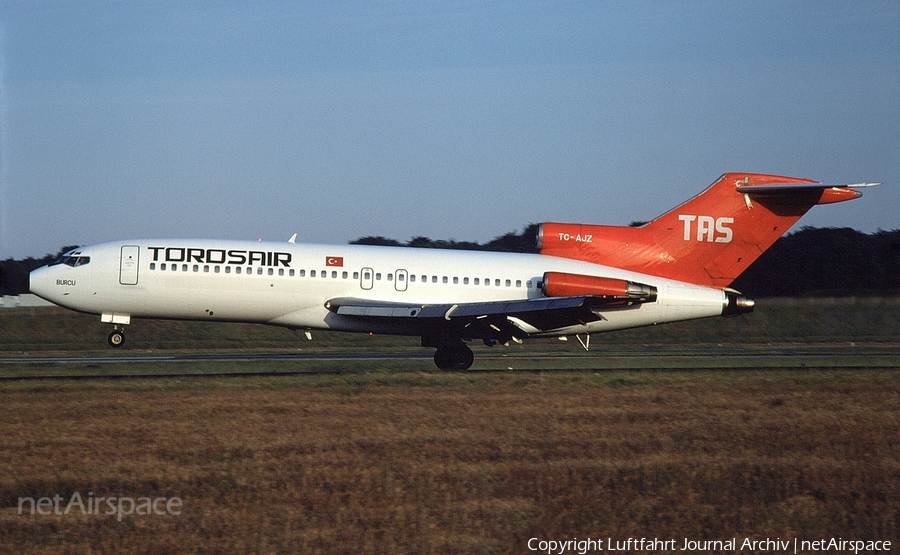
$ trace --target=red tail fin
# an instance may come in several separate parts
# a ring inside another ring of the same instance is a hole
[[[572,258],[702,285],[726,287],[814,205],[852,200],[862,195],[848,185],[827,185],[804,179],[769,175],[730,173],[724,175],[706,190],[678,207],[641,227],[600,226],[575,224],[545,223],[540,227],[541,254]]]

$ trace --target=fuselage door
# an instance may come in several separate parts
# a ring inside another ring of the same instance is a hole
[[[370,290],[373,288],[374,280],[374,269],[366,267],[368,268],[362,268],[360,276],[360,285],[363,290]]]
[[[396,290],[401,292],[407,290],[408,275],[408,271],[402,269],[398,269],[395,273],[395,280],[394,282]]]
[[[120,270],[120,284],[125,285],[136,285],[138,281],[139,255],[139,246],[134,246],[126,245],[121,247]]]

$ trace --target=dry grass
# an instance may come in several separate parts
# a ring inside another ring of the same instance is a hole
[[[525,553],[528,538],[643,537],[713,539],[740,537],[900,539],[900,390],[894,370],[863,372],[718,372],[406,374],[373,373],[344,376],[0,384],[0,553]],[[181,516],[129,516],[121,521],[108,515],[18,516],[17,498],[61,495],[67,499],[76,491],[85,496],[179,496],[185,504]]]

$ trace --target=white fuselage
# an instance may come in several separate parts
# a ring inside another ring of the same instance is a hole
[[[31,291],[62,307],[102,315],[105,322],[128,323],[132,317],[263,323],[301,329],[320,329],[418,335],[414,321],[364,321],[336,314],[326,308],[327,301],[340,297],[386,302],[433,304],[456,304],[541,298],[541,279],[549,271],[624,279],[653,285],[659,291],[656,300],[624,309],[612,308],[603,311],[601,320],[543,332],[535,335],[561,335],[602,332],[639,326],[721,315],[727,301],[724,291],[579,261],[542,255],[350,245],[319,245],[266,242],[164,239],[110,242],[77,249],[84,262],[76,265],[56,264],[31,272]]]

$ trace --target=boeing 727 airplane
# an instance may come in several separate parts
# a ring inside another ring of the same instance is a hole
[[[118,348],[125,342],[124,327],[134,317],[270,324],[300,330],[317,329],[419,336],[423,346],[436,348],[433,362],[442,370],[467,370],[475,360],[468,341],[480,340],[489,345],[527,338],[590,334],[677,321],[751,312],[754,302],[728,286],[812,206],[851,200],[862,195],[857,189],[878,183],[825,184],[806,179],[759,174],[727,173],[700,194],[640,228],[557,223],[540,224],[539,255],[350,245],[302,245],[293,243],[179,239],[123,240],[78,248],[30,274],[30,291],[60,306],[101,316],[101,321],[114,325],[108,344]]]

